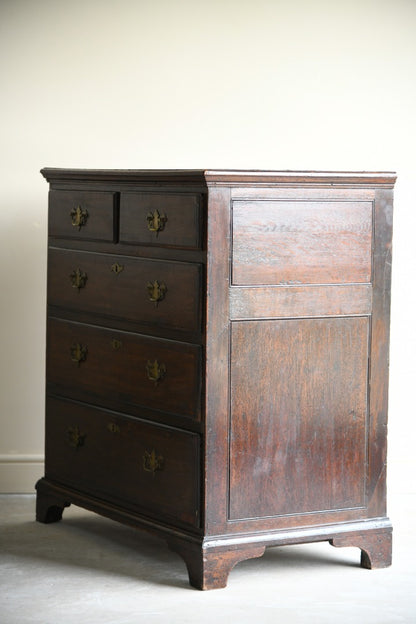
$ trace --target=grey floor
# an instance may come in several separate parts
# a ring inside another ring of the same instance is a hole
[[[389,507],[394,529],[393,567],[387,569],[370,571],[359,568],[359,549],[335,549],[327,543],[268,549],[262,558],[241,563],[231,572],[227,589],[200,592],[189,587],[184,563],[159,540],[75,507],[65,510],[63,522],[49,525],[34,522],[35,497],[3,495],[0,499],[0,624],[90,624],[217,623],[345,624],[354,623],[377,624],[416,623],[416,576],[414,571],[415,537],[413,528],[416,506],[416,495],[397,497]]]

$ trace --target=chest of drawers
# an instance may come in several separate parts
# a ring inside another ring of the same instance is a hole
[[[191,585],[201,589],[224,587],[233,565],[245,559],[261,556],[267,546],[322,541],[361,548],[361,566],[384,567],[391,561],[391,525],[386,515],[386,437],[393,174],[200,171],[134,171],[43,169],[49,184],[49,219],[45,477],[37,483],[37,519],[42,522],[56,522],[71,503],[161,536],[185,560]]]

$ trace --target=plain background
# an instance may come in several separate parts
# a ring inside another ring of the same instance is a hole
[[[35,480],[43,474],[43,437],[46,265],[47,184],[38,172],[42,166],[108,168],[228,168],[342,170],[395,170],[399,174],[395,195],[389,445],[389,488],[395,493],[414,492],[415,385],[416,381],[415,260],[416,31],[416,2],[412,0],[135,0],[0,0],[1,137],[0,318],[0,492],[32,492]]]

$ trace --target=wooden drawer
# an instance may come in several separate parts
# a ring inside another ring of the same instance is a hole
[[[48,303],[55,306],[121,318],[154,326],[191,331],[201,331],[201,265],[191,263],[155,260],[72,251],[53,248],[49,249],[48,269]]]
[[[108,401],[125,405],[135,405],[185,416],[197,420],[201,418],[200,391],[201,346],[151,337],[52,318],[48,320],[47,355],[47,374],[49,391],[58,394],[103,405]]]
[[[50,190],[49,195],[49,235],[55,237],[75,238],[81,240],[95,240],[111,242],[115,241],[117,225],[115,194],[110,192],[86,191],[70,190],[72,191]]]
[[[141,508],[146,515],[161,516],[176,522],[199,526],[199,491],[200,469],[199,435],[126,417],[115,413],[81,405],[68,401],[48,397],[46,409],[46,474],[47,478],[73,487],[82,492],[114,502],[122,501],[123,507]]]
[[[201,233],[202,229],[201,216],[201,196],[196,194],[142,193],[121,193],[120,220],[120,241],[124,243],[165,246],[167,247],[197,249],[201,248]]]

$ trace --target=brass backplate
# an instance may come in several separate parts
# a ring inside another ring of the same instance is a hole
[[[146,472],[150,472],[154,475],[156,471],[162,470],[164,466],[164,459],[162,455],[158,455],[154,448],[152,451],[145,451],[143,457],[143,468]]]
[[[89,215],[87,209],[84,209],[80,206],[76,206],[78,207],[72,209],[70,214],[71,218],[72,225],[80,230],[84,226],[86,225]]]
[[[149,212],[147,216],[147,223],[149,231],[156,233],[156,237],[158,236],[159,232],[164,230],[167,220],[167,216],[164,214],[161,215],[157,209],[152,212]]]
[[[152,281],[154,282],[148,282],[147,287],[148,297],[149,295],[149,300],[155,304],[155,307],[157,307],[158,303],[164,299],[166,294],[167,290],[166,284],[157,280]]]

